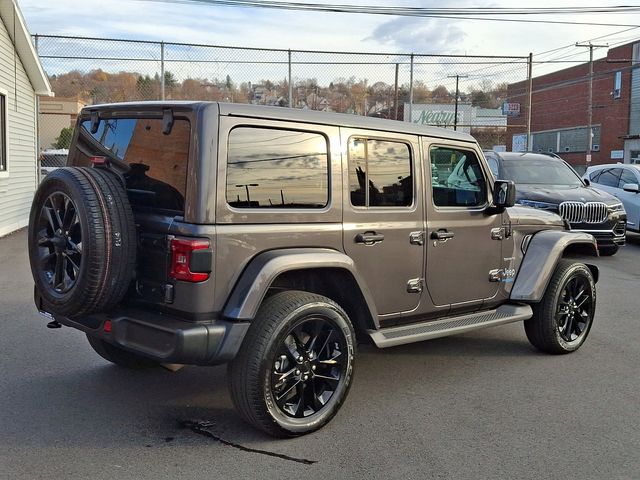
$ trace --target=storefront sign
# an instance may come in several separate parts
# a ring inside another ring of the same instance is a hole
[[[521,103],[511,103],[505,102],[502,106],[502,113],[507,116],[510,117],[516,117],[520,116],[521,107]]]

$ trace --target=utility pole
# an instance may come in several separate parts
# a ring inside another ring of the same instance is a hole
[[[592,118],[593,110],[593,48],[604,48],[609,46],[607,45],[595,45],[590,42],[587,44],[582,44],[576,43],[576,47],[584,47],[589,48],[589,81],[588,104],[588,143],[585,166],[588,167],[591,161],[591,155],[593,143]]]
[[[251,206],[251,202],[250,197],[249,187],[255,187],[259,186],[259,184],[251,183],[249,184],[237,184],[236,187],[240,188],[245,187],[247,199],[248,206],[250,207]]]
[[[469,77],[465,75],[461,75],[455,74],[457,75],[453,75],[446,77],[449,78],[456,78],[455,100],[454,123],[454,131],[457,130],[458,117],[458,113],[459,91],[459,79],[462,78],[467,78]]]

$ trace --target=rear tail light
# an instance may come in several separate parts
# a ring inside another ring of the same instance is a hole
[[[196,239],[173,238],[170,240],[171,260],[169,276],[176,280],[191,282],[201,282],[209,279],[211,264],[211,252],[208,240]]]

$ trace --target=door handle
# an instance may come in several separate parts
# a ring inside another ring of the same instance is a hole
[[[355,236],[355,243],[362,243],[368,245],[372,245],[376,243],[382,242],[384,239],[384,235],[374,232],[363,232],[365,233],[360,233]]]
[[[435,240],[444,241],[448,240],[454,237],[455,236],[454,232],[450,232],[446,230],[440,230],[436,231],[433,231],[430,236],[430,238]]]

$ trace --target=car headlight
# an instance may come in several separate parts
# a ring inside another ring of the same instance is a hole
[[[516,203],[520,205],[527,206],[539,209],[546,210],[558,210],[558,205],[556,204],[545,202],[522,199],[516,202]]]
[[[609,213],[622,212],[626,212],[622,203],[618,203],[613,205],[608,205],[607,208]]]

